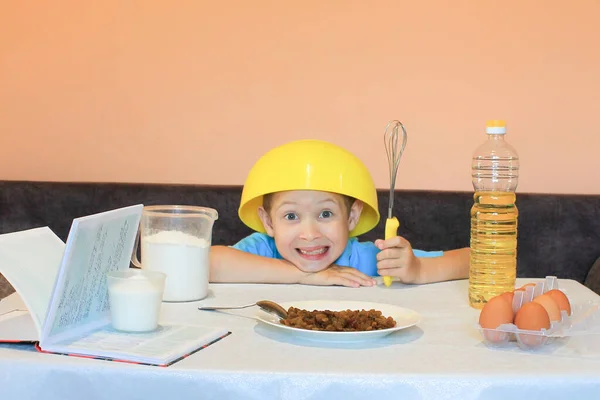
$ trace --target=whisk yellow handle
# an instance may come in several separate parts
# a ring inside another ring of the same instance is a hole
[[[392,237],[397,236],[397,230],[399,227],[399,220],[395,217],[386,219],[385,230],[385,238],[386,240]],[[383,281],[386,287],[391,286],[392,282],[392,277],[388,276],[384,276]]]

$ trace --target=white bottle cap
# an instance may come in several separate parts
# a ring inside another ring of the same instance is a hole
[[[486,129],[486,133],[489,134],[505,134],[506,132],[506,128],[504,127],[487,127]]]
[[[506,132],[506,122],[502,120],[491,120],[487,122],[486,127],[486,133],[489,134],[505,134]]]

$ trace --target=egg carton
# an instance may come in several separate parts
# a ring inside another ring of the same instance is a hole
[[[478,324],[476,325],[484,339],[486,345],[492,347],[504,347],[510,342],[516,342],[521,349],[533,349],[551,343],[556,340],[572,336],[596,334],[600,334],[600,303],[588,302],[581,304],[573,304],[569,298],[571,305],[571,316],[565,310],[561,311],[561,321],[551,321],[550,328],[537,331],[519,329],[514,323],[503,324],[494,329],[483,328]],[[547,276],[544,281],[538,283],[534,286],[527,286],[524,291],[514,291],[512,307],[514,314],[525,304],[531,301],[536,297],[554,289],[558,289],[558,279],[554,276]]]

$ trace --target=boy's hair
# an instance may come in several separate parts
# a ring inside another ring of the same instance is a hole
[[[270,213],[272,204],[271,205],[272,199],[272,198],[275,193],[268,193],[263,196],[263,200],[262,205],[264,209],[267,213]],[[339,194],[333,193],[335,194],[342,197],[345,207],[346,205],[346,210],[348,214],[349,215],[351,208],[355,201],[355,199],[351,197],[346,195]]]

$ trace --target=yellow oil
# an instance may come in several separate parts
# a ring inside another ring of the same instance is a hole
[[[468,292],[470,305],[475,308],[481,309],[489,299],[502,293],[514,290],[516,274],[517,238],[518,210],[515,204],[516,196],[513,192],[475,192],[474,197],[474,204],[471,210],[471,222],[469,288]]]

